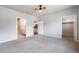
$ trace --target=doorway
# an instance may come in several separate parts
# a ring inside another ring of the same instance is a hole
[[[75,16],[63,16],[62,19],[62,38],[65,39],[77,40],[77,17]]]
[[[33,35],[38,35],[38,21],[34,21],[33,24],[34,24],[33,29]]]
[[[17,39],[21,39],[26,38],[26,24],[25,19],[21,18],[17,18]]]
[[[34,28],[34,35],[37,35],[38,33],[38,24],[35,24],[33,28]]]

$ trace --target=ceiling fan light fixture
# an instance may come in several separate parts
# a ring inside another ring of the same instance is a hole
[[[46,7],[42,5],[37,5],[39,6],[34,9],[37,10],[38,12],[42,12],[45,8],[46,10]]]
[[[42,12],[42,10],[39,10],[39,12]]]

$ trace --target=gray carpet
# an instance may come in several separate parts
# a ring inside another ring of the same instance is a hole
[[[79,49],[75,49],[72,45],[71,47],[71,44],[66,41],[65,40],[56,38],[43,35],[37,35],[35,36],[29,37],[25,39],[16,39],[18,40],[11,41],[4,43],[0,44],[0,53],[63,53],[66,52],[64,53],[69,52],[79,52]]]

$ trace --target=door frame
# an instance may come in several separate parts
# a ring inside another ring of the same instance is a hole
[[[74,27],[73,25],[74,36],[74,40],[77,41],[78,41],[78,35],[77,31],[78,33],[77,29],[77,25],[78,27],[77,22],[77,15],[65,15],[68,16],[72,16],[73,18],[73,23]],[[63,21],[63,17],[66,17],[64,16],[62,16],[62,19]],[[74,21],[74,19],[75,19],[75,20]],[[62,22],[61,23],[62,25]],[[62,28],[62,30],[63,30],[63,29]],[[63,32],[62,31],[62,33],[63,33]]]
[[[25,23],[24,28],[25,26],[24,34],[23,34],[25,37],[26,39],[26,23],[25,19],[21,17],[17,17],[16,20],[16,38],[19,39],[24,39],[19,37],[18,25],[18,18],[23,19],[21,20],[25,21]],[[21,34],[22,34],[22,33],[21,32]]]

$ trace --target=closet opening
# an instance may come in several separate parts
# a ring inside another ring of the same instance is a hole
[[[62,38],[65,39],[73,40],[77,40],[77,17],[75,16],[66,16],[62,17]]]

